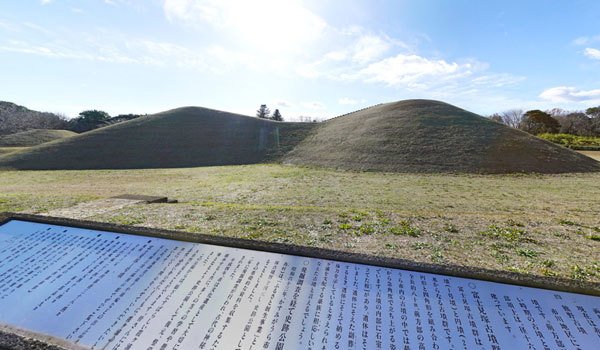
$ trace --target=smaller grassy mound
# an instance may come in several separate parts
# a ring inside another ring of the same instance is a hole
[[[537,136],[543,139],[560,145],[571,149],[578,150],[600,151],[600,137],[596,137],[580,136],[568,134],[542,134]]]
[[[123,169],[187,167],[247,164],[272,161],[281,157],[302,140],[315,123],[283,123],[198,107],[185,107],[143,117],[82,133],[76,136],[0,156],[0,168],[36,170],[45,169]]]
[[[65,130],[41,129],[34,129],[30,130],[8,135],[0,136],[0,147],[27,147],[39,145],[44,143],[77,135],[77,133],[71,131]]]
[[[28,147],[0,147],[0,156],[17,151],[23,150],[27,148]]]

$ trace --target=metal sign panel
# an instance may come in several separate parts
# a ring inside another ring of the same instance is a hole
[[[65,339],[90,347],[108,349],[445,349],[573,349],[597,349],[600,342],[600,298],[590,296],[388,268],[234,248],[15,220],[0,226],[0,322]]]

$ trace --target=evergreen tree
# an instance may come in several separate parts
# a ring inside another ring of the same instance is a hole
[[[266,105],[267,104],[262,104],[258,110],[257,111],[256,116],[259,118],[269,119],[270,117],[270,111]]]
[[[272,120],[277,121],[284,121],[282,116],[278,109],[276,109],[273,114],[271,118]]]

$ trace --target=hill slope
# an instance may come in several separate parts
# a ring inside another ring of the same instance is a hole
[[[427,100],[408,100],[375,106],[321,123],[303,142],[283,158],[284,163],[345,169],[422,173],[448,172],[455,173],[505,173],[524,172],[555,173],[600,171],[600,164],[592,159],[477,115],[442,102]]]
[[[32,129],[61,129],[67,126],[67,122],[57,115],[52,113],[34,111],[22,106],[10,102],[0,101],[0,135],[5,135],[24,131]]]
[[[77,135],[77,133],[67,130],[39,129],[33,129],[27,131],[1,136],[0,137],[0,147],[26,147],[33,146],[63,138]]]
[[[274,161],[302,165],[358,170],[422,173],[448,172],[453,173],[509,173],[522,172],[555,173],[600,171],[600,163],[590,158],[442,102],[426,100],[408,100],[379,105],[336,118],[323,123],[282,123],[203,108],[193,107],[180,108],[102,128],[76,136],[0,156],[0,168],[27,169],[97,169],[185,167],[245,164]]]
[[[198,107],[185,107],[101,128],[59,141],[0,156],[0,168],[27,169],[118,169],[188,167],[218,165],[248,164],[272,160],[291,150],[297,143],[305,137],[307,130],[313,128],[315,124],[305,123],[281,123]]]

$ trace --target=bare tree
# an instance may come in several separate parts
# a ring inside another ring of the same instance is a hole
[[[592,136],[591,121],[589,117],[585,114],[580,112],[573,112],[565,115],[559,115],[554,118],[559,121],[560,125],[560,133],[570,134],[582,136]]]
[[[505,124],[504,123],[504,121],[501,115],[497,113],[490,115],[488,118],[492,120],[497,122]]]
[[[508,110],[501,113],[502,122],[506,125],[515,128],[521,128],[521,127],[523,120],[523,114],[524,116],[523,110],[519,109],[510,109],[512,110]]]

